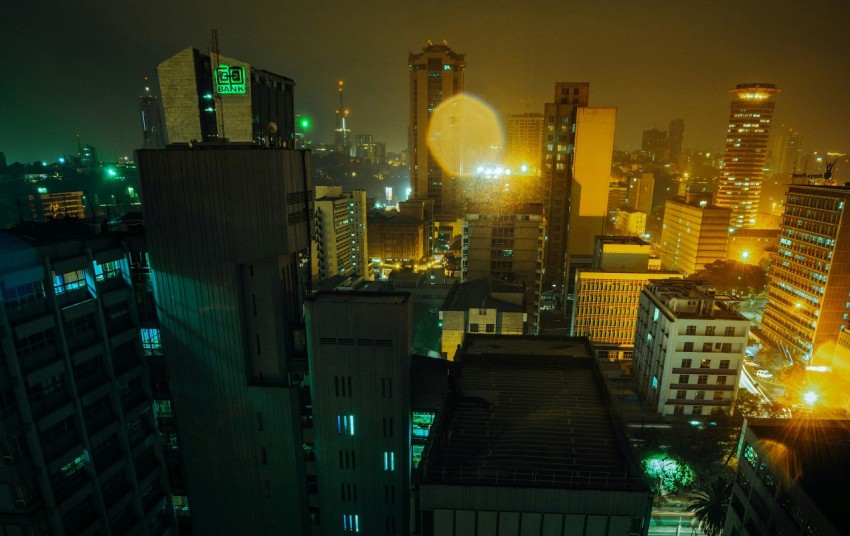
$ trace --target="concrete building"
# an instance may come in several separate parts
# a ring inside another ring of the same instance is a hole
[[[483,204],[470,206],[463,225],[461,271],[463,281],[470,281],[482,278],[493,278],[503,281],[522,284],[525,289],[527,310],[529,317],[531,333],[536,333],[539,325],[539,312],[542,287],[542,270],[544,259],[546,224],[542,204],[520,204],[508,207]]]
[[[285,529],[289,534],[308,534],[310,520],[319,520],[312,493],[308,495],[305,445],[312,446],[311,428],[302,429],[302,422],[310,424],[302,412],[306,394],[302,384],[307,366],[302,304],[310,285],[309,253],[313,203],[311,163],[308,152],[232,144],[200,144],[196,146],[137,151],[151,267],[160,322],[160,334],[185,463],[186,481],[195,533],[232,533],[273,534]]]
[[[846,483],[850,475],[847,464],[841,462],[850,456],[850,435],[846,421],[807,419],[758,419],[746,422],[742,431],[737,472],[722,534],[815,534],[825,536],[836,536],[846,533]]]
[[[399,212],[389,212],[382,210],[370,210],[367,215],[367,237],[368,258],[373,259],[378,259],[383,262],[416,261],[430,254],[431,234],[433,227],[433,204],[429,202],[408,201],[399,203]]]
[[[652,214],[654,189],[654,173],[650,172],[643,172],[640,177],[634,178],[630,184],[629,199],[629,204],[631,208],[648,214]]]
[[[676,198],[665,203],[660,250],[661,264],[664,269],[679,271],[687,275],[695,273],[711,262],[727,257],[731,210],[714,206],[705,202],[688,203],[682,198]]]
[[[817,365],[823,347],[825,359],[832,353],[831,347],[841,330],[850,325],[850,297],[850,217],[845,218],[846,206],[850,200],[850,187],[841,186],[790,185],[787,193],[778,245],[768,277],[768,299],[763,318],[763,328],[768,337],[794,354]]]
[[[150,93],[150,87],[145,87],[145,94],[139,97],[139,107],[143,138],[143,143],[142,147],[146,149],[160,149],[165,147],[166,143],[165,122],[163,116],[163,112],[158,98]]]
[[[411,355],[413,306],[409,293],[317,293],[306,304],[315,447],[315,463],[319,486],[318,502],[321,513],[321,534],[330,536],[354,533],[379,534],[410,534],[411,410]]]
[[[682,154],[684,131],[684,119],[674,119],[669,123],[668,132],[669,161],[674,163],[678,162],[679,158]]]
[[[482,278],[477,280],[456,284],[447,297],[439,312],[439,317],[441,324],[441,354],[450,361],[454,360],[456,352],[460,349],[466,333],[485,333],[501,335],[523,335],[528,333],[528,315],[525,300],[526,294],[522,285],[501,282],[488,278]]]
[[[642,291],[639,302],[638,320],[634,346],[634,367],[641,395],[663,415],[707,415],[716,411],[730,411],[736,397],[742,363],[747,344],[750,324],[749,320],[715,300],[713,291],[705,282],[688,280],[669,280],[649,285]]]
[[[652,494],[625,435],[624,426],[612,412],[613,405],[589,343],[582,338],[469,336],[464,343],[446,402],[436,416],[422,460],[422,480],[419,491],[421,534],[427,536],[529,534],[647,534],[652,506]]]
[[[367,203],[365,190],[355,190],[351,192],[343,192],[341,186],[316,186],[315,191],[314,229],[311,261],[313,277],[319,280],[335,275],[360,275],[367,279],[371,279],[371,275],[367,242]]]
[[[461,188],[459,178],[442,169],[428,147],[428,130],[432,112],[444,101],[464,92],[465,55],[454,52],[447,44],[433,44],[429,41],[420,53],[409,53],[410,106],[409,141],[411,188],[411,199],[432,201],[438,220],[453,220],[459,216]]]
[[[134,253],[141,249],[139,236],[90,235],[84,226],[77,238],[35,240],[39,228],[29,227],[26,239],[9,232],[0,233],[0,344],[5,361],[0,369],[0,388],[3,468],[0,478],[0,532],[11,534],[129,534],[163,534],[176,528],[167,477],[154,417],[148,366],[144,354],[132,270]],[[68,236],[67,228],[49,227]]]
[[[770,125],[775,106],[772,96],[780,91],[774,84],[754,83],[752,84],[740,84],[728,91],[736,96],[730,106],[728,128],[720,182],[717,192],[716,200],[717,206],[732,209],[731,227],[755,227],[767,154]]]
[[[169,143],[207,142],[224,139],[234,142],[251,142],[263,146],[294,148],[294,80],[256,68],[246,62],[221,55],[216,57],[202,53],[196,49],[186,48],[160,64],[157,69]]]
[[[626,207],[621,207],[616,212],[616,231],[623,236],[630,236],[641,237],[646,231],[646,225],[647,213]]]
[[[60,192],[47,193],[46,189],[39,188],[38,193],[28,195],[28,199],[30,207],[30,214],[33,220],[41,222],[69,217],[81,219],[85,218],[84,201],[83,203],[84,192],[80,191]]]
[[[504,162],[512,171],[533,174],[539,173],[542,156],[544,129],[544,114],[527,112],[523,114],[513,114],[508,116],[506,122],[506,137],[504,157]]]
[[[387,162],[386,151],[386,143],[375,141],[371,134],[356,135],[356,156],[363,163],[368,162],[375,165]]]
[[[657,164],[662,165],[668,161],[670,156],[669,142],[667,136],[667,132],[659,129],[643,130],[641,149],[651,161]]]

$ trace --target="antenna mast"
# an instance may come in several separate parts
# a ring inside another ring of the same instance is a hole
[[[213,65],[211,66],[213,86],[213,92],[216,104],[216,113],[219,139],[223,144],[226,138],[223,109],[223,102],[221,94],[218,92],[217,75],[217,70],[220,64],[220,57],[219,44],[217,30],[213,29],[211,32],[212,36],[212,49],[211,53]]]

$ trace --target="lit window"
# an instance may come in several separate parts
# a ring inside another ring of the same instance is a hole
[[[338,434],[344,435],[355,436],[355,424],[353,415],[337,415],[337,422]]]
[[[359,527],[359,514],[343,514],[343,530],[346,532],[360,532]]]
[[[162,355],[162,349],[159,329],[155,328],[142,328],[141,331],[142,346],[146,356]]]
[[[95,277],[97,281],[101,281],[120,276],[121,272],[120,265],[120,261],[116,260],[101,264],[94,262]]]
[[[395,465],[394,452],[388,451],[384,451],[383,455],[384,467],[384,471],[395,471]]]
[[[77,270],[60,275],[54,274],[54,289],[56,294],[61,294],[77,288],[83,287],[85,284],[85,270]]]

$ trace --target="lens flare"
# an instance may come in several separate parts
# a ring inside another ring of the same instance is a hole
[[[428,136],[428,143],[431,153],[445,172],[459,177],[473,174],[478,163],[496,161],[499,151],[504,144],[504,135],[501,123],[494,111],[482,101],[469,95],[461,94],[444,101],[435,109],[429,121]]]

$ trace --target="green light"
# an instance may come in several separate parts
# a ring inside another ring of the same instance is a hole
[[[39,194],[44,194],[48,193],[48,192],[47,188],[43,187],[38,187],[37,190]]]
[[[299,122],[299,126],[303,129],[301,130],[306,130],[310,128],[311,124],[311,123],[310,119],[306,117],[302,117]]]
[[[111,177],[116,177],[117,175],[117,174],[116,170],[112,168],[108,168],[107,170],[107,174]]]
[[[216,90],[219,94],[223,95],[244,94],[247,92],[245,66],[232,66],[224,64],[219,64],[214,73],[215,78]]]

